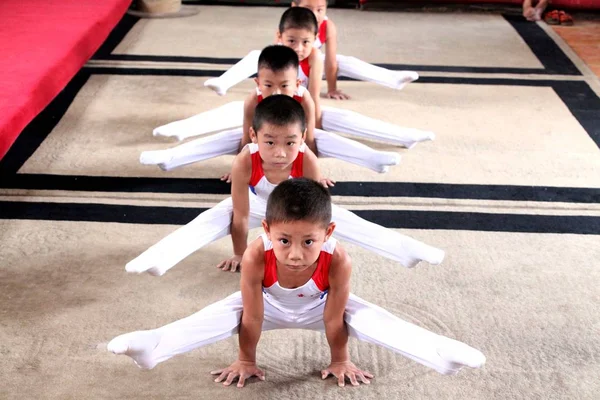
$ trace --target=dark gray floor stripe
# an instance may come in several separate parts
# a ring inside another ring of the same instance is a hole
[[[331,190],[333,195],[344,196],[375,197],[406,197],[456,199],[524,201],[547,202],[584,203],[592,204],[600,202],[600,188],[585,188],[511,185],[446,184],[395,182],[346,182],[337,183]],[[170,178],[128,177],[105,177],[35,174],[19,174],[3,178],[0,182],[0,188],[9,189],[38,190],[55,190],[118,193],[159,193],[204,194],[230,194],[230,185],[216,179]]]
[[[600,234],[600,217],[590,216],[525,215],[519,214],[505,214],[429,211],[361,210],[354,213],[365,219],[389,228],[425,229],[432,230],[461,230],[507,232],[549,233]],[[0,202],[0,219],[74,221],[144,224],[167,224],[182,225],[189,222],[206,209],[202,208],[152,207],[120,205],[64,203]]]

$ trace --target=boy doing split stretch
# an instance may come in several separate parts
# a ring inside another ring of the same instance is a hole
[[[231,233],[235,255],[219,265],[225,269],[237,269],[247,245],[247,233],[249,229],[261,226],[265,213],[266,200],[276,185],[292,177],[305,177],[318,181],[322,180],[315,154],[304,145],[303,140],[306,130],[306,117],[303,109],[297,101],[287,95],[272,95],[261,101],[256,108],[250,134],[252,142],[246,146],[235,159],[232,168],[232,197],[223,201],[200,215],[188,224],[172,233],[126,265],[127,272],[147,272],[153,275],[161,275],[192,253],[209,243]],[[400,263],[406,267],[413,267],[423,260],[435,265],[443,260],[444,252],[396,232],[365,220],[353,213],[333,205],[333,214],[337,227],[335,234],[338,238],[356,244]]]
[[[183,319],[153,330],[137,331],[119,336],[110,341],[107,347],[110,352],[130,356],[139,367],[149,369],[174,356],[239,334],[239,356],[229,367],[212,371],[216,381],[228,386],[237,379],[237,387],[243,387],[247,379],[254,376],[264,381],[266,375],[258,366],[257,347],[262,331],[278,329],[304,329],[324,331],[328,341],[331,359],[330,364],[321,372],[323,379],[333,374],[341,387],[348,380],[354,385],[369,384],[373,375],[356,367],[351,361],[348,348],[348,336],[387,348],[443,374],[456,374],[462,367],[480,368],[485,362],[485,356],[477,350],[463,343],[434,333],[405,321],[377,306],[350,294],[351,260],[345,250],[332,236],[336,229],[335,219],[328,191],[318,183],[307,179],[285,180],[275,188],[268,199],[265,218],[262,222],[265,233],[251,243],[244,252],[240,291]]]
[[[284,46],[269,46],[262,51],[258,61],[259,71],[255,80],[257,87],[247,98],[243,105],[243,127],[225,131],[188,142],[170,149],[143,152],[140,157],[141,164],[156,165],[165,170],[169,170],[196,162],[227,154],[237,154],[241,148],[250,142],[250,130],[256,106],[265,98],[274,94],[284,94],[292,97],[301,104],[307,117],[307,129],[305,141],[314,153],[317,148],[319,157],[330,157],[368,168],[380,173],[386,172],[390,166],[397,165],[400,161],[400,156],[397,152],[377,151],[363,144],[338,135],[315,128],[315,104],[309,92],[303,87],[298,85],[298,58],[294,51]],[[184,120],[157,129],[163,134],[172,133],[180,135],[187,131],[188,121]],[[217,116],[210,111],[195,116],[197,126],[202,126],[205,121]],[[226,105],[215,110],[215,114],[221,114],[223,109],[229,109]],[[222,119],[226,121],[224,114]]]
[[[391,88],[399,90],[409,83],[419,78],[418,74],[413,71],[393,71],[370,64],[356,58],[337,54],[337,28],[333,21],[326,16],[327,0],[301,0],[292,2],[292,7],[300,7],[305,8],[313,12],[317,21],[317,32],[313,46],[318,50],[325,46],[325,55],[319,51],[319,56],[325,62],[324,74],[328,89],[325,97],[335,99],[349,99],[347,95],[337,88],[337,76],[343,76],[363,81],[373,82]],[[254,50],[221,76],[217,78],[207,80],[204,85],[215,91],[218,95],[225,95],[227,90],[256,73],[256,64],[260,51]],[[281,43],[281,28],[276,35],[275,43]],[[323,73],[321,73],[319,79],[322,79]]]

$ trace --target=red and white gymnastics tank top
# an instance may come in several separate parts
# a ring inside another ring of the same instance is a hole
[[[308,57],[301,61],[300,60],[298,71],[298,79],[300,80],[300,84],[305,88],[309,88],[308,87],[310,72],[310,68],[309,59]]]
[[[313,46],[319,49],[324,45],[326,44],[327,36],[327,26],[328,18],[326,15],[325,17],[321,24],[319,28],[318,34]]]
[[[263,288],[264,298],[271,304],[277,308],[294,313],[301,313],[314,308],[320,305],[326,301],[326,297],[329,287],[329,271],[333,254],[337,241],[332,237],[327,240],[323,245],[317,262],[317,266],[310,280],[300,287],[291,289],[281,287],[278,282],[277,273],[277,263],[273,248],[272,243],[267,237],[265,233],[261,235],[263,241],[265,253],[264,252],[265,269],[263,281]]]
[[[293,95],[293,99],[301,103],[304,95],[307,89],[303,86],[299,86]],[[262,93],[259,89],[260,88],[256,88],[257,98],[257,102],[260,103],[263,99],[264,101],[264,97]]]
[[[259,151],[258,150],[258,145],[254,143],[247,144],[250,151],[252,168],[251,177],[249,185],[252,192],[266,202],[270,194],[277,185],[269,182],[265,176]],[[293,162],[289,178],[294,178],[303,177],[303,159],[306,146],[304,142],[300,146],[298,156]]]

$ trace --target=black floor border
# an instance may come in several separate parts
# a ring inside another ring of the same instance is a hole
[[[17,172],[33,154],[52,131],[67,111],[73,101],[90,76],[88,73],[83,73],[79,71],[61,92],[52,100],[48,106],[44,109],[28,124],[17,138],[9,150],[0,161],[0,182],[4,182]]]
[[[186,193],[227,193],[230,188],[216,180],[174,180],[170,178],[139,178],[72,176],[37,174],[15,174],[32,155],[58,122],[91,74],[104,74],[108,73],[133,75],[144,74],[159,74],[163,75],[180,74],[220,74],[221,71],[205,71],[101,68],[86,67],[81,70],[49,106],[29,124],[0,163],[0,186],[5,188],[50,190],[54,184],[56,189],[64,190],[141,192]],[[597,203],[597,189],[575,188],[557,188],[499,185],[475,185],[386,182],[339,182],[333,194],[353,196],[360,195],[395,196],[542,201]],[[600,148],[600,100],[585,81],[573,81],[487,78],[434,77],[422,77],[417,83],[465,84],[552,87],[594,141]],[[127,15],[122,20],[98,53],[109,54],[112,50],[137,22],[138,18]]]
[[[520,201],[593,204],[600,203],[600,188],[587,188],[565,187],[509,185],[414,183],[404,182],[360,182],[344,181],[336,184],[331,190],[332,195],[338,196],[431,198],[452,199]],[[211,194],[230,194],[230,185],[217,179],[124,177],[32,174],[18,174],[4,179],[0,183],[0,188],[7,189],[36,190],[51,190],[116,193]]]
[[[514,74],[519,74],[528,75],[532,74],[549,75],[554,75],[557,73],[541,68],[494,67],[456,66],[424,65],[408,64],[382,63],[377,63],[376,66],[392,70],[411,70],[421,72],[438,72],[461,73]],[[103,61],[120,61],[143,62],[168,62],[175,63],[232,65],[240,61],[240,58],[199,57],[191,56],[166,56],[144,55],[114,54],[110,54],[97,59]]]
[[[153,187],[153,191],[169,193],[171,189],[178,193],[183,193],[181,188],[188,188],[186,193],[195,193],[202,189],[206,193],[224,193],[225,188],[217,183],[211,184],[201,180],[195,180],[185,183],[167,178],[134,178],[112,177],[86,177],[34,174],[15,174],[31,156],[56,125],[92,72],[89,68],[83,68],[50,105],[29,124],[0,163],[0,187],[11,188],[49,190],[52,183],[62,190],[113,191],[115,187],[126,192],[128,187],[135,191],[146,191],[146,187]],[[552,87],[557,94],[600,149],[600,99],[585,81],[533,80],[521,79],[425,77],[418,81],[424,84],[432,83]],[[589,202],[585,199],[598,199],[594,189],[585,193],[583,188],[567,188],[549,189],[542,186],[525,197],[526,187],[518,187],[485,185],[486,189],[482,192],[480,186],[454,185],[446,184],[455,189],[440,189],[432,192],[444,196],[464,196],[450,198],[479,198],[480,193],[488,193],[488,199],[492,199],[497,195],[508,200],[506,192],[528,201],[548,201]],[[369,193],[406,193],[408,183],[386,182],[362,182],[360,187],[369,188]],[[414,197],[426,197],[426,189],[433,190],[425,184],[416,183],[420,188],[414,192]],[[351,183],[339,182],[338,186],[341,193],[354,193],[349,195],[360,195],[361,189],[341,191],[344,186],[348,188]],[[543,194],[547,190],[556,190],[555,200],[542,200],[549,197]],[[202,184],[203,189],[194,188],[194,181]],[[447,187],[443,184],[435,186],[441,188]],[[397,189],[393,189],[394,185],[399,185]]]
[[[364,219],[388,228],[422,229],[433,230],[457,230],[505,232],[579,234],[586,235],[600,235],[600,217],[588,216],[502,214],[463,212],[386,210],[352,211]],[[183,225],[189,222],[206,209],[202,208],[156,207],[121,205],[60,203],[5,202],[0,200],[0,219],[68,221],[139,224],[164,224]]]
[[[141,18],[126,13],[109,35],[105,41],[92,57],[92,59],[104,59],[111,56],[111,54],[133,27]]]
[[[547,72],[551,74],[570,75],[583,75],[571,60],[548,34],[538,24],[527,21],[523,16],[509,15],[503,15],[504,19],[512,26],[542,64]]]
[[[549,35],[539,26],[526,20],[522,16],[503,14],[502,17],[508,22],[527,45],[545,68],[492,67],[456,66],[422,65],[385,63],[376,65],[393,70],[414,70],[420,72],[478,73],[501,74],[512,74],[571,75],[583,75],[580,71]],[[128,15],[114,32],[114,39],[112,34],[106,44],[92,59],[101,60],[134,61],[159,62],[221,64],[233,64],[239,62],[239,58],[200,57],[186,56],[167,56],[145,55],[111,54],[116,45],[120,42],[137,20],[133,21],[133,17]],[[199,75],[203,76],[216,76],[214,75]],[[223,73],[220,71],[218,76]]]

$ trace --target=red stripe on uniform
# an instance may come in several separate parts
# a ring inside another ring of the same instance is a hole
[[[319,28],[318,37],[321,43],[324,45],[327,39],[327,20],[323,20]]]
[[[252,171],[250,180],[249,185],[255,187],[264,175],[262,164],[262,159],[261,159],[259,151],[251,154],[251,159]]]
[[[276,259],[273,250],[265,251],[264,258],[265,265],[264,268],[263,287],[268,288],[275,284],[277,281],[277,268]]]

